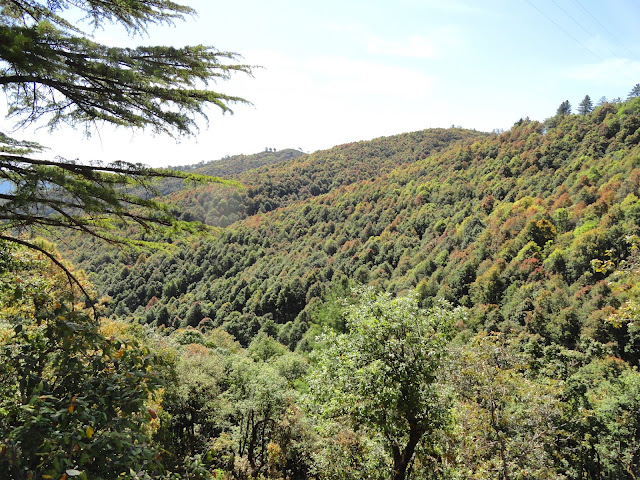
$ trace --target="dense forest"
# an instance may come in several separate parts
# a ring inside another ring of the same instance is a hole
[[[266,324],[280,342],[294,350],[310,325],[325,324],[335,299],[362,283],[399,296],[415,289],[423,306],[430,306],[436,297],[469,308],[468,333],[481,330],[533,334],[541,344],[554,344],[573,349],[588,338],[607,346],[611,353],[636,366],[638,361],[637,341],[626,320],[619,327],[611,318],[632,307],[637,238],[638,141],[639,101],[603,105],[588,115],[554,116],[544,123],[520,120],[507,133],[489,135],[465,130],[431,130],[345,145],[235,175],[247,189],[213,185],[173,192],[169,198],[193,219],[208,222],[204,211],[243,219],[211,234],[178,241],[172,253],[128,253],[114,249],[95,256],[95,239],[81,237],[58,247],[70,251],[74,263],[86,270],[102,295],[111,297],[105,311],[141,323],[174,328],[199,326],[200,322],[231,332],[245,347]]]
[[[117,26],[134,38],[195,15],[193,8],[168,0],[14,0],[0,3],[0,83],[15,130],[0,133],[0,472],[10,480],[232,480],[381,479],[636,480],[640,469],[640,83],[622,100],[592,102],[587,94],[573,115],[567,100],[544,123],[522,118],[507,131],[486,133],[456,128],[427,130],[347,144],[309,154],[293,149],[227,157],[217,161],[160,170],[125,162],[103,163],[41,157],[44,145],[12,137],[30,124],[79,127],[86,132],[102,124],[181,137],[196,134],[211,107],[224,113],[249,100],[217,90],[222,81],[254,72],[238,54],[201,45],[124,47],[101,44],[93,34],[106,26]]]
[[[112,247],[92,235],[63,233],[37,242],[68,268],[85,288],[84,296],[45,255],[4,243],[0,264],[1,349],[0,465],[13,478],[305,478],[598,479],[636,479],[640,473],[640,301],[640,96],[621,102],[608,102],[576,116],[562,110],[542,123],[521,118],[507,132],[490,134],[460,129],[434,129],[342,145],[307,155],[294,150],[235,157],[181,169],[233,179],[237,184],[186,185],[163,178],[157,190],[179,219],[202,224],[194,234],[122,232],[164,248],[154,250]],[[84,309],[87,296],[100,300]]]

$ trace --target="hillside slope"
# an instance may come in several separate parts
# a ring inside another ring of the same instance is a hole
[[[239,189],[232,190],[215,184],[175,192],[171,197],[171,201],[176,207],[176,214],[186,220],[195,220],[215,226],[225,226],[257,213],[263,213],[303,200],[330,192],[338,187],[366,180],[373,180],[399,166],[415,162],[461,141],[470,141],[487,135],[482,133],[460,129],[431,129],[423,131],[376,139],[371,141],[350,143],[308,155],[292,150],[288,161],[267,162],[255,168],[245,168],[261,162],[262,153],[250,157],[258,159],[240,164],[244,157],[233,157],[222,161],[226,168],[218,169],[219,161],[192,170],[197,173],[234,178],[247,186],[247,190]],[[265,155],[281,158],[288,152],[284,151]],[[232,171],[238,171],[233,175],[227,175]]]
[[[327,305],[322,303],[351,284],[368,283],[396,293],[416,287],[425,303],[438,295],[471,308],[472,313],[467,328],[534,334],[543,343],[575,348],[592,341],[637,365],[640,343],[634,324],[623,314],[635,305],[640,217],[640,99],[621,104],[606,104],[587,116],[556,117],[544,124],[523,119],[502,135],[477,136],[423,158],[411,134],[340,147],[320,155],[344,158],[344,166],[365,164],[371,150],[383,152],[374,160],[384,166],[385,152],[413,152],[394,167],[376,169],[351,183],[333,186],[327,194],[307,194],[300,165],[314,169],[313,155],[276,166],[282,177],[269,174],[255,190],[272,192],[289,171],[295,194],[269,197],[286,205],[274,211],[255,214],[209,238],[194,239],[174,255],[160,254],[115,262],[113,253],[84,259],[102,291],[113,298],[116,312],[153,324],[196,325],[205,318],[210,324],[221,325],[246,344],[259,329],[268,329],[284,343],[294,347],[310,324],[325,320]],[[333,177],[340,178],[344,170],[337,170]],[[263,173],[251,170],[256,179]]]

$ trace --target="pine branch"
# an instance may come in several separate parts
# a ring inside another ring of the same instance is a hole
[[[197,46],[180,48],[166,47],[154,47],[122,48],[108,47],[54,28],[0,25],[0,58],[8,65],[0,76],[0,85],[10,97],[11,115],[20,119],[22,126],[47,116],[52,129],[60,123],[84,123],[100,119],[119,125],[138,127],[150,126],[157,132],[187,136],[197,130],[196,116],[207,118],[202,106],[212,103],[224,112],[233,113],[229,105],[237,103],[250,103],[241,97],[228,95],[196,87],[200,83],[206,85],[219,79],[227,80],[235,73],[251,74],[252,66],[236,63],[238,55],[231,52],[221,52],[209,47]],[[65,98],[67,102],[59,103],[58,96]]]

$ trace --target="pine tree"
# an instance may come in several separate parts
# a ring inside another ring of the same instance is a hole
[[[85,15],[92,29],[101,28],[108,23],[117,23],[125,27],[131,35],[143,34],[150,24],[167,24],[195,13],[191,8],[166,0],[135,0],[124,2],[113,0],[51,0],[45,3],[33,0],[16,0],[0,3],[0,61],[3,66],[0,83],[9,100],[9,114],[23,124],[45,119],[51,127],[64,123],[85,125],[89,122],[102,120],[118,125],[136,127],[150,127],[157,132],[188,134],[197,129],[195,120],[198,115],[204,115],[203,106],[211,103],[229,112],[229,104],[246,100],[197,87],[221,79],[228,79],[233,72],[250,73],[250,66],[235,63],[238,54],[218,51],[201,45],[179,48],[160,46],[128,48],[112,47],[93,42],[78,24],[71,24],[63,15],[67,13]]]
[[[628,95],[627,99],[631,99],[640,96],[640,83],[637,83],[632,89]]]
[[[16,0],[0,3],[0,85],[8,100],[8,117],[15,119],[19,128],[34,122],[46,121],[51,129],[63,124],[88,128],[97,121],[133,128],[149,128],[155,132],[177,136],[194,134],[198,130],[197,117],[206,117],[204,107],[211,103],[227,113],[233,103],[248,103],[244,99],[209,90],[205,87],[214,81],[229,79],[234,72],[251,74],[251,67],[237,62],[238,55],[199,45],[180,48],[157,46],[129,48],[111,47],[94,42],[85,30],[100,28],[109,23],[121,24],[130,35],[142,35],[151,24],[171,24],[195,13],[192,9],[169,0],[59,0]],[[35,243],[15,234],[40,228],[65,228],[87,233],[109,241],[124,241],[113,230],[115,221],[133,224],[144,230],[160,225],[176,225],[170,214],[157,203],[148,199],[153,192],[152,179],[165,176],[186,177],[181,172],[150,169],[138,164],[125,163],[81,165],[72,161],[52,161],[33,158],[43,147],[33,142],[19,141],[0,131],[0,238],[48,253]],[[87,21],[74,24],[67,18],[79,15]],[[143,187],[144,196],[133,194],[131,187]],[[52,254],[50,259],[62,266]]]
[[[571,105],[568,100],[565,100],[565,101],[561,103],[557,110],[556,115],[564,116],[565,115],[569,115],[571,112]]]
[[[578,109],[578,113],[581,115],[586,115],[592,111],[593,109],[593,103],[589,96],[590,95],[586,95],[579,105]]]

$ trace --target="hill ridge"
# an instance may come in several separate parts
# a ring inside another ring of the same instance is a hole
[[[544,124],[524,119],[502,134],[481,134],[422,158],[419,143],[401,143],[412,135],[336,147],[330,155],[343,162],[345,151],[363,153],[356,160],[360,166],[372,150],[382,153],[375,160],[384,166],[385,152],[403,152],[403,159],[386,173],[339,185],[322,194],[263,197],[283,202],[250,215],[208,239],[199,238],[182,245],[179,255],[154,254],[143,262],[130,257],[122,268],[98,258],[88,265],[104,292],[114,298],[119,314],[156,324],[197,325],[204,317],[223,327],[245,344],[265,325],[275,325],[273,335],[293,349],[312,325],[324,322],[332,297],[361,282],[396,293],[416,289],[425,305],[437,296],[472,309],[468,328],[536,334],[544,341],[575,349],[584,337],[600,342],[625,360],[637,363],[638,349],[628,335],[609,326],[607,319],[629,301],[633,282],[640,207],[640,99],[618,105],[608,104],[585,116],[555,117]],[[297,173],[296,160],[276,166],[284,177]],[[293,175],[295,185],[309,186]],[[265,178],[265,185],[273,187],[273,178]],[[612,288],[614,281],[629,288]],[[281,193],[277,188],[260,190]]]

